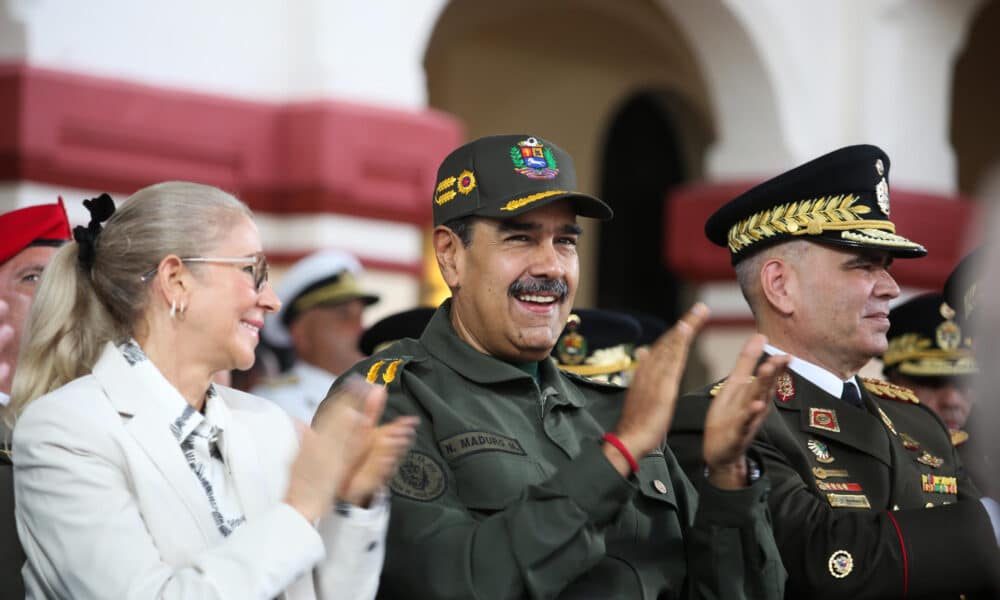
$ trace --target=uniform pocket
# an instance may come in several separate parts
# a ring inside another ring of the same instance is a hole
[[[501,452],[483,452],[463,457],[451,466],[454,475],[457,494],[465,506],[473,510],[488,511],[501,510],[518,498],[526,487],[541,483],[546,479],[543,470],[537,462],[527,457]]]
[[[661,452],[644,456],[639,462],[639,471],[636,475],[638,480],[641,494],[648,499],[660,503],[665,503],[675,508],[677,507],[677,499],[664,456]]]

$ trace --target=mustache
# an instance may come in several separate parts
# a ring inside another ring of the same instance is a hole
[[[564,300],[567,296],[569,292],[568,284],[563,279],[533,278],[525,278],[516,281],[511,284],[508,289],[508,295],[512,297],[523,295],[550,294],[557,295],[560,301]]]

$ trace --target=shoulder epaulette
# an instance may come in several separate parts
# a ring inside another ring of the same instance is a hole
[[[954,430],[950,432],[950,436],[952,445],[957,447],[965,443],[969,438],[969,433],[963,430]]]
[[[726,383],[727,379],[722,379],[711,387],[709,391],[710,397],[715,397],[724,387]]]
[[[389,357],[381,358],[370,365],[366,374],[366,380],[370,383],[387,385],[396,380],[403,365],[413,357],[408,356],[403,357]]]
[[[919,404],[919,399],[913,390],[883,380],[868,378],[861,378],[866,390],[879,398]]]
[[[611,388],[617,390],[627,388],[627,384],[619,377],[615,379],[611,379],[607,380],[596,377],[588,376],[559,368],[559,372],[573,380],[583,382],[592,386],[602,388]]]

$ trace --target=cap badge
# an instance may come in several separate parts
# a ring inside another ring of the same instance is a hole
[[[816,457],[818,462],[826,464],[831,463],[835,460],[830,453],[828,447],[823,443],[814,439],[809,439],[807,445],[810,450]]]
[[[853,559],[850,553],[845,550],[836,550],[830,557],[828,563],[828,568],[831,575],[836,578],[841,579],[846,577],[853,571]]]
[[[576,331],[580,324],[581,320],[579,316],[575,314],[571,314],[567,321],[567,330],[559,339],[556,346],[556,351],[560,362],[564,365],[578,365],[584,362],[587,356],[587,345],[586,338]]]
[[[519,142],[510,148],[510,156],[516,172],[532,179],[554,179],[559,173],[558,165],[551,149],[543,144],[536,137],[530,137]]]
[[[884,164],[881,159],[877,159],[875,163],[875,168],[878,176],[883,177],[884,175]]]
[[[939,324],[935,331],[935,335],[936,341],[939,347],[944,350],[955,350],[961,345],[962,335],[960,327],[952,320],[955,315],[955,311],[946,303],[942,303],[940,309],[940,313],[946,320]]]
[[[787,402],[795,396],[794,382],[788,373],[784,373],[780,375],[776,381],[776,395],[781,402]]]
[[[890,211],[889,188],[886,180],[883,176],[875,187],[877,203],[880,209],[887,217],[890,215]]]

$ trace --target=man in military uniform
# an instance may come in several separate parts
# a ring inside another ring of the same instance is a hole
[[[23,598],[24,594],[20,571],[25,559],[16,531],[14,512],[13,475],[10,448],[9,416],[4,409],[8,402],[21,336],[42,272],[56,251],[70,236],[69,223],[61,199],[58,203],[33,206],[16,210],[0,215],[0,418],[0,464],[0,599]]]
[[[893,258],[916,258],[927,253],[922,246],[896,234],[889,217],[888,156],[874,146],[852,146],[830,153],[756,186],[719,209],[706,223],[706,233],[713,242],[729,248],[741,289],[754,315],[758,330],[770,339],[765,353],[792,355],[789,372],[778,379],[773,400],[774,407],[754,441],[774,484],[769,500],[777,542],[788,574],[788,598],[847,598],[958,597],[960,593],[991,589],[997,566],[995,528],[988,513],[997,503],[979,501],[980,494],[964,473],[945,426],[909,389],[879,381],[858,379],[857,370],[887,349],[889,303],[900,291],[888,270]],[[696,472],[704,417],[711,396],[728,386],[728,381],[681,398],[669,439],[686,471]]]
[[[979,371],[973,354],[971,338],[956,321],[956,312],[940,293],[929,293],[911,299],[895,307],[889,314],[891,324],[888,333],[888,348],[882,356],[883,374],[892,383],[912,389],[922,403],[938,415],[952,434],[953,443],[960,447],[969,437],[963,429],[973,404],[971,378]]]
[[[317,408],[338,375],[363,358],[359,348],[359,339],[363,330],[362,317],[364,309],[378,301],[378,296],[362,291],[357,280],[363,269],[357,259],[349,254],[334,250],[325,250],[314,253],[294,264],[282,277],[276,289],[282,304],[280,311],[266,315],[262,336],[269,346],[294,350],[295,363],[288,372],[254,387],[250,392],[272,400],[292,416],[306,423],[310,423]]]
[[[392,517],[380,593],[389,598],[755,598],[780,597],[784,576],[768,525],[765,504],[767,484],[744,452],[767,407],[766,396],[785,360],[766,361],[751,378],[763,341],[755,336],[733,373],[739,384],[717,399],[705,442],[704,469],[689,482],[663,442],[677,395],[677,384],[691,339],[708,314],[700,304],[654,346],[629,390],[561,372],[549,357],[569,315],[578,283],[577,216],[606,219],[613,213],[601,200],[576,192],[572,159],[558,147],[538,137],[509,135],[481,138],[455,150],[441,164],[433,199],[434,246],[439,266],[453,296],[439,307],[419,340],[402,340],[352,370],[388,387],[387,415],[421,416],[415,446],[392,481]]]

